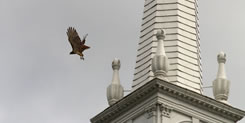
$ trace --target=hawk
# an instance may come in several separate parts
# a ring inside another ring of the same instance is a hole
[[[70,26],[67,30],[68,41],[69,41],[72,47],[72,52],[71,50],[70,55],[76,54],[80,56],[80,59],[84,60],[84,58],[83,51],[90,48],[89,46],[85,45],[86,38],[88,34],[87,34],[84,36],[82,42],[75,28],[71,27]]]

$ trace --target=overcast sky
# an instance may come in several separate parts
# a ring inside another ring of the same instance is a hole
[[[116,57],[121,60],[120,78],[121,82],[125,89],[130,89],[132,83],[136,56],[137,44],[139,40],[139,36],[144,0],[0,0],[0,123],[90,123],[89,119],[108,107],[106,96],[106,87],[111,83],[112,75],[111,62]],[[203,76],[203,80],[204,86],[210,86],[215,78],[218,69],[216,57],[219,52],[223,51],[227,53],[227,62],[226,66],[228,79],[231,81],[231,86],[229,102],[232,106],[245,110],[245,54],[245,39],[244,34],[245,24],[245,0],[230,1],[226,0],[199,0],[199,10]],[[70,56],[71,47],[67,40],[66,29],[70,26],[75,27],[81,37],[88,32],[87,44],[92,47],[85,52],[85,61],[81,61],[78,56]],[[212,89],[205,89],[205,94],[212,97]],[[245,123],[244,119],[238,123]]]

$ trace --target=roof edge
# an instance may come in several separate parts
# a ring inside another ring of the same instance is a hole
[[[138,103],[145,98],[151,95],[159,92],[173,97],[184,102],[191,103],[196,106],[203,109],[204,110],[208,110],[208,111],[227,118],[234,121],[238,121],[242,119],[245,115],[245,111],[242,110],[231,106],[227,104],[218,101],[214,99],[187,89],[176,85],[157,78],[154,78],[154,79],[150,81],[146,84],[137,89],[126,96],[114,104],[110,106],[100,113],[91,119],[91,123],[101,123],[107,121],[107,122],[111,120],[120,114],[124,113],[125,112],[131,107]]]

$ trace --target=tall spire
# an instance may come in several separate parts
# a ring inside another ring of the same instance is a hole
[[[222,102],[227,103],[228,98],[229,94],[230,82],[227,78],[226,75],[225,66],[226,58],[226,54],[224,52],[220,52],[217,57],[218,62],[219,64],[217,76],[215,80],[213,82],[213,92],[215,99]]]
[[[166,32],[164,43],[166,54],[169,60],[169,65],[170,63],[168,74],[167,74],[169,82],[174,83],[182,87],[189,89],[198,93],[202,93],[202,82],[200,50],[200,46],[199,29],[197,11],[197,0],[145,0],[144,11],[142,23],[141,32],[137,54],[137,58],[136,63],[133,83],[132,88],[134,90],[140,87],[150,81],[154,76],[151,66],[152,66],[152,59],[156,53],[157,47],[157,40],[155,36],[157,30],[164,28]]]

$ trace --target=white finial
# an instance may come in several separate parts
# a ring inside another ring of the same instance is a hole
[[[109,105],[112,105],[113,104],[122,98],[123,98],[123,88],[120,83],[119,74],[120,64],[120,60],[116,58],[115,58],[112,63],[113,75],[111,84],[107,87],[107,97]]]
[[[228,78],[226,77],[225,66],[224,65],[226,61],[226,54],[224,52],[220,52],[217,57],[217,61],[218,61],[220,67],[219,67],[218,71],[217,78]]]
[[[158,40],[157,51],[155,55],[152,60],[152,70],[154,74],[155,77],[162,79],[166,81],[168,81],[166,77],[167,71],[168,73],[168,68],[169,64],[168,62],[168,58],[165,53],[164,47],[164,43],[163,41],[165,37],[165,32],[162,28],[161,30],[158,30],[156,36]]]
[[[213,92],[215,99],[222,102],[227,103],[227,101],[229,94],[230,82],[231,81],[227,80],[225,68],[226,56],[227,55],[223,52],[220,52],[217,57],[217,58],[219,65],[217,76],[217,77],[213,82]]]
[[[163,41],[165,38],[165,32],[162,28],[161,30],[158,30],[156,36],[158,40],[157,50],[156,55],[161,55],[166,56],[164,48],[164,45]]]
[[[119,83],[120,83],[119,75],[119,71],[121,64],[120,65],[120,60],[116,58],[115,58],[112,63],[112,68],[114,72],[113,73],[112,83],[116,84]]]
[[[158,40],[164,40],[166,35],[164,29],[160,29],[159,31],[158,29],[156,36]]]

